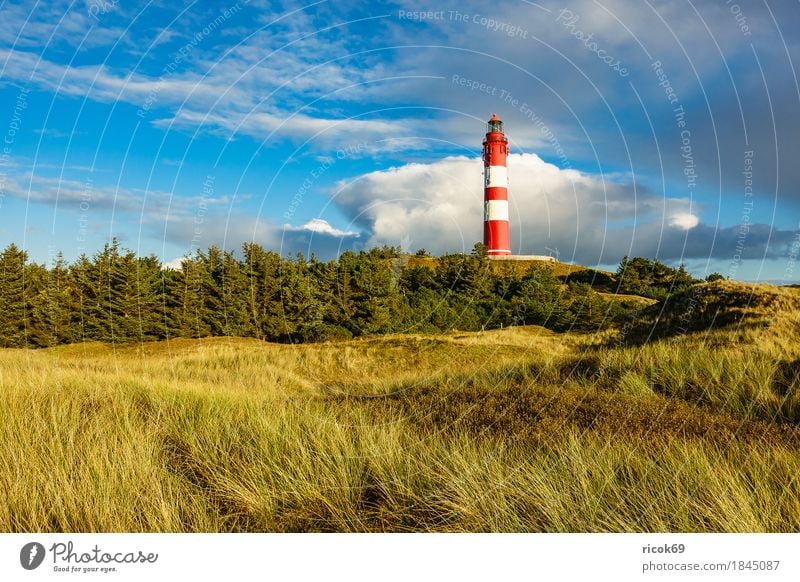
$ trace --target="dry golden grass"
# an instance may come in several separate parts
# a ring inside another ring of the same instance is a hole
[[[558,334],[534,327],[436,336],[392,336],[329,344],[277,345],[242,339],[181,340],[120,347],[89,343],[46,350],[0,350],[0,491],[0,531],[800,531],[800,448],[796,296],[779,289],[776,300],[754,306],[763,315],[731,329],[681,334],[641,345],[623,345],[615,334]]]

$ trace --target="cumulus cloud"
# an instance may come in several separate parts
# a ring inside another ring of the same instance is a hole
[[[659,195],[628,180],[591,175],[570,169],[561,169],[532,154],[511,154],[509,158],[512,245],[515,253],[526,254],[558,253],[562,260],[574,260],[588,264],[615,262],[624,254],[636,254],[638,247],[658,247],[660,241],[670,241],[670,249],[662,249],[668,254],[680,253],[680,238],[699,223],[689,199]],[[478,158],[451,157],[429,164],[416,163],[369,173],[352,180],[339,182],[333,200],[368,236],[367,244],[395,244],[410,238],[413,247],[423,247],[434,252],[467,251],[482,237],[483,201],[482,161]]]
[[[794,233],[762,224],[717,226],[700,223],[698,204],[688,199],[659,194],[621,176],[605,177],[557,167],[532,154],[515,154],[508,157],[510,189],[512,248],[516,254],[554,254],[562,260],[589,265],[616,264],[624,255],[656,257],[666,260],[682,260],[691,258],[736,259],[774,259],[786,256]],[[333,195],[335,204],[363,231],[366,245],[399,244],[412,250],[424,248],[435,253],[470,251],[474,243],[482,239],[483,203],[482,161],[478,158],[450,157],[430,164],[415,163],[365,174],[354,179],[339,182]]]

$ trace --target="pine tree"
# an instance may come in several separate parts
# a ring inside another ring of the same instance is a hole
[[[246,293],[247,309],[249,313],[249,324],[255,336],[265,340],[276,340],[282,332],[281,321],[282,317],[280,279],[282,261],[278,253],[265,251],[262,247],[254,243],[248,243],[243,246],[244,262],[242,270],[246,280]]]
[[[49,269],[41,269],[41,283],[36,286],[40,289],[32,302],[30,333],[34,344],[42,347],[74,342],[79,340],[78,323],[79,306],[76,300],[77,290],[70,274],[69,266],[60,252]]]
[[[281,267],[280,289],[283,332],[280,339],[287,341],[306,341],[317,337],[322,326],[324,317],[324,308],[317,300],[317,294],[314,287],[314,279],[311,275],[309,266],[302,254],[298,253],[295,260],[283,261]]]
[[[29,313],[26,297],[26,263],[28,258],[27,253],[12,243],[0,254],[0,347],[23,347],[27,346],[26,335],[26,328],[28,323]]]
[[[338,300],[338,315],[341,319],[337,323],[346,329],[353,335],[358,335],[362,332],[355,321],[356,311],[357,311],[356,302],[356,291],[353,279],[358,257],[353,251],[345,251],[339,258],[337,268],[336,289],[336,293]]]
[[[164,303],[162,294],[163,284],[163,277],[159,259],[153,255],[136,259],[131,252],[130,257],[134,261],[135,271],[135,287],[130,308],[134,309],[135,316],[138,323],[138,328],[134,337],[140,341],[165,339],[168,335],[163,316],[163,307]]]
[[[208,309],[205,299],[205,284],[206,272],[203,254],[198,250],[194,257],[187,257],[182,263],[178,278],[178,298],[176,302],[180,305],[179,314],[176,318],[179,324],[180,336],[194,338],[206,337],[212,334],[209,324],[210,317],[207,313]]]
[[[111,332],[111,341],[125,342],[140,338],[141,328],[141,311],[138,304],[139,290],[136,259],[132,252],[120,253],[116,241],[114,241],[113,251],[108,259],[108,285],[106,291],[106,306]]]
[[[159,294],[160,280],[160,264],[154,256],[139,258],[131,251],[122,250],[117,240],[113,239],[90,261],[83,255],[71,269],[80,307],[80,324],[82,339],[115,342],[140,341],[165,338],[164,326],[161,322]]]
[[[75,300],[77,312],[74,317],[73,330],[72,334],[76,341],[88,341],[101,339],[103,326],[102,314],[100,304],[102,293],[101,285],[96,276],[94,265],[86,255],[82,254],[69,268],[70,278],[76,292]]]
[[[182,328],[183,308],[183,268],[177,269],[168,268],[161,271],[158,314],[165,338],[179,337],[184,334]]]
[[[83,255],[69,266],[60,255],[50,267],[28,263],[26,254],[13,244],[0,253],[0,347],[48,346],[76,341],[145,341],[168,337],[253,336],[272,341],[315,341],[411,330],[473,330],[504,325],[536,323],[558,330],[593,329],[607,324],[624,309],[593,292],[589,285],[574,280],[563,286],[548,267],[532,266],[523,277],[510,269],[498,271],[488,260],[483,247],[478,244],[470,255],[448,255],[438,260],[435,270],[423,265],[401,269],[392,246],[342,254],[338,261],[323,262],[313,256],[307,261],[302,254],[286,259],[253,243],[243,245],[243,261],[215,246],[185,258],[179,270],[162,270],[156,256],[138,257],[114,239],[90,259]],[[695,283],[682,265],[675,270],[656,260],[624,258],[617,273],[622,287],[663,296]]]
[[[222,277],[220,283],[222,294],[224,321],[223,334],[229,336],[245,336],[254,335],[254,330],[250,323],[248,316],[248,300],[247,296],[248,286],[247,276],[242,264],[237,260],[231,251],[225,251],[222,256],[221,273]]]
[[[320,341],[351,338],[352,334],[344,325],[346,319],[337,292],[337,281],[338,271],[336,261],[322,262],[313,254],[308,265],[308,274],[313,281],[312,286],[315,301],[321,308],[322,321],[318,322],[314,339]]]
[[[206,324],[212,336],[220,336],[225,335],[225,300],[223,294],[223,281],[224,277],[223,254],[220,248],[213,244],[209,249],[207,254],[198,252],[201,262],[199,272],[200,280],[199,280],[204,308],[203,312]]]

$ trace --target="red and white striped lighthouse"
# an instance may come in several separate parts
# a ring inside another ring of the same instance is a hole
[[[508,178],[506,160],[508,153],[508,140],[504,135],[502,122],[494,113],[488,123],[488,130],[483,142],[484,180],[484,243],[488,250],[488,256],[511,255],[509,223],[508,187]]]

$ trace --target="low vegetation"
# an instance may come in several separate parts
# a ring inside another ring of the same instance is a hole
[[[0,350],[0,490],[0,531],[656,531],[795,532],[800,530],[800,308],[800,290],[717,281],[691,287],[656,305],[638,304],[619,325],[588,332],[557,332],[535,325],[480,332],[412,333],[296,345],[241,338],[178,339],[143,343],[80,343],[41,349]],[[695,315],[680,320],[692,301]]]
[[[89,341],[120,343],[169,339],[233,336],[288,343],[340,340],[391,333],[437,333],[455,330],[475,331],[533,324],[559,331],[596,330],[613,326],[616,320],[641,304],[641,296],[618,295],[616,276],[560,263],[504,263],[488,261],[485,246],[477,244],[471,254],[454,254],[436,258],[407,256],[391,246],[341,254],[338,260],[325,262],[313,257],[282,257],[253,243],[245,244],[239,254],[213,247],[184,258],[177,268],[164,268],[155,256],[140,257],[113,241],[92,257],[82,256],[70,264],[59,257],[46,266],[29,261],[26,253],[12,244],[0,253],[0,347],[47,347]],[[642,259],[634,259],[621,270],[619,282],[627,291],[662,299],[692,281],[684,271]]]

